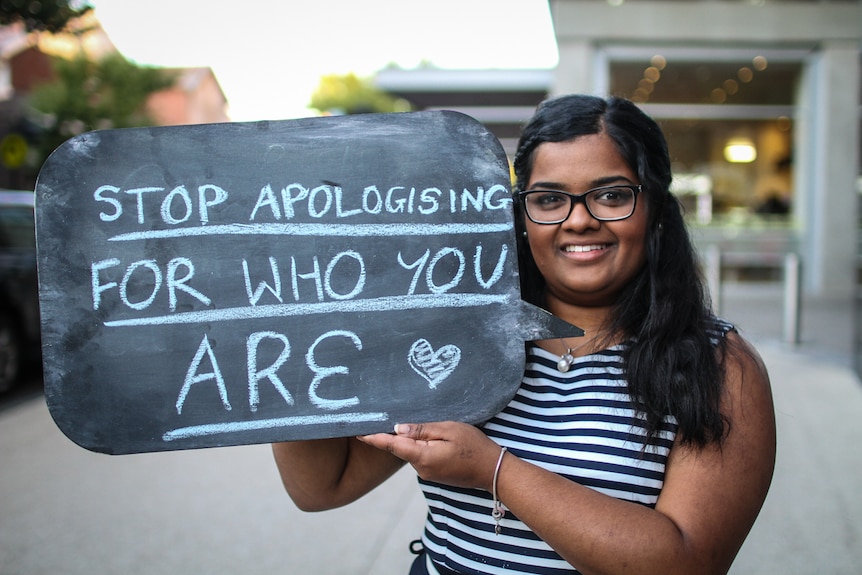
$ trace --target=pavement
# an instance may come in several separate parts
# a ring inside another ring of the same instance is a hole
[[[172,575],[343,574],[406,575],[412,558],[406,546],[421,533],[425,509],[412,470],[405,469],[360,501],[340,510],[309,514],[298,511],[281,489],[268,445],[135,455],[109,456],[88,452],[66,439],[51,420],[42,398],[36,395],[0,409],[0,575]],[[769,287],[726,290],[721,314],[737,324],[761,351],[773,383],[779,442],[775,479],[763,509],[731,572],[735,575],[807,574],[858,575],[862,570],[862,420],[862,384],[851,367],[853,308],[821,302],[803,306],[802,340],[795,346],[782,342],[780,293]]]

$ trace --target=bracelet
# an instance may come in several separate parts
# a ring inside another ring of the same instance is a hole
[[[507,449],[506,447],[502,447],[500,453],[495,469],[493,477],[492,488],[493,505],[492,512],[492,517],[495,522],[495,534],[499,535],[501,531],[501,527],[500,523],[505,514],[505,509],[502,503],[498,500],[497,493],[497,481],[504,454],[506,453]]]

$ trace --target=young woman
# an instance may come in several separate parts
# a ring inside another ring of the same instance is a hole
[[[274,445],[274,454],[286,489],[301,509],[318,510],[348,504],[380,484],[406,461],[417,470],[429,507],[421,555],[411,573],[670,574],[726,574],[762,506],[772,477],[775,452],[775,424],[768,376],[757,354],[730,325],[712,316],[679,205],[669,191],[671,176],[667,145],[658,126],[629,101],[574,95],[545,101],[525,128],[514,163],[517,180],[515,203],[523,297],[586,331],[586,337],[529,343],[523,383],[512,402],[499,414],[480,427],[452,422],[398,425],[395,434]]]

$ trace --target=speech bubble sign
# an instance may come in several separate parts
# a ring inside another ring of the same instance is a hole
[[[396,422],[454,420],[478,423],[498,413],[513,396],[522,378],[525,340],[582,335],[582,331],[520,300],[508,163],[499,142],[476,120],[455,112],[421,112],[262,122],[99,131],[76,136],[57,149],[42,167],[35,191],[46,399],[55,422],[68,437],[89,450],[118,454],[356,435],[390,430]]]

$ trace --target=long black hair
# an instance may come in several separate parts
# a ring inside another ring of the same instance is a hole
[[[529,183],[535,149],[542,143],[568,141],[584,135],[604,133],[610,137],[624,160],[638,176],[647,200],[646,264],[619,296],[612,310],[609,328],[611,333],[624,334],[627,340],[623,358],[630,395],[637,410],[643,415],[647,436],[657,436],[667,415],[675,417],[683,442],[701,446],[723,439],[726,423],[719,410],[724,375],[723,362],[726,340],[720,337],[717,349],[708,328],[714,320],[695,250],[684,221],[681,206],[669,190],[672,177],[667,142],[657,123],[629,100],[614,97],[607,99],[584,95],[570,95],[547,100],[541,104],[522,132],[514,162],[516,227],[523,299],[540,306],[544,305],[544,283],[524,237],[524,213],[516,193]]]

